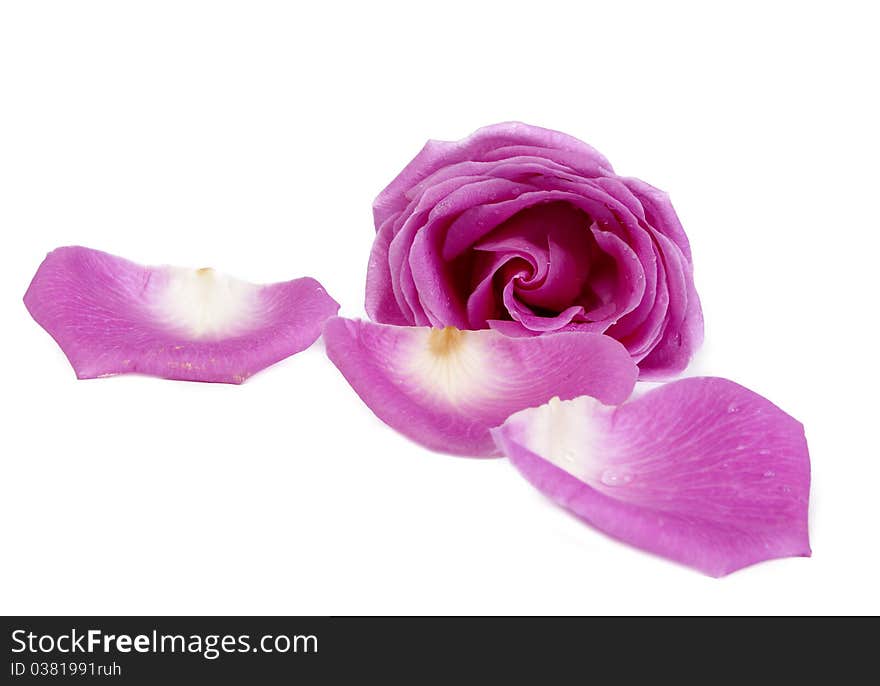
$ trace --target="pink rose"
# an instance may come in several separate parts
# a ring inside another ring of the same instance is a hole
[[[694,285],[689,241],[665,193],[637,179],[617,176],[603,156],[587,144],[565,134],[520,123],[506,123],[483,128],[459,142],[430,141],[377,198],[373,206],[377,234],[370,258],[365,307],[372,320],[389,324],[498,330],[513,337],[567,331],[604,333],[620,341],[639,365],[641,378],[666,377],[684,369],[703,337],[701,306]]]

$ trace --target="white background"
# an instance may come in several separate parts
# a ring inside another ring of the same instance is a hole
[[[878,122],[876,17],[867,15],[872,3],[738,3],[723,10],[714,3],[534,2],[352,3],[176,2],[4,2],[0,8],[0,250],[2,289],[2,457],[0,463],[0,613],[639,613],[880,613],[880,452],[877,440]],[[765,395],[805,423],[812,456],[812,558],[767,562],[718,581],[614,542],[549,504],[503,460],[479,461],[432,454],[412,444],[373,418],[317,345],[236,387],[129,377],[77,382],[60,349],[28,315],[20,299],[47,250],[78,243],[147,263],[213,267],[258,283],[315,275],[351,316],[363,316],[363,283],[372,234],[371,200],[429,138],[456,139],[483,125],[512,118],[565,131],[596,145],[618,169],[669,191],[693,243],[697,283],[705,309],[707,343],[688,373],[727,376]]]

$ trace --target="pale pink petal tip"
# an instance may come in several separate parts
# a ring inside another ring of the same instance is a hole
[[[621,406],[608,407],[588,397],[556,402],[515,414],[492,433],[498,445],[528,481],[560,505],[607,534],[638,547],[695,568],[714,577],[766,560],[792,556],[809,556],[808,515],[810,460],[802,425],[766,399],[730,381],[710,377],[686,379],[667,384]]]
[[[627,399],[636,383],[637,368],[625,348],[615,340],[599,334],[563,333],[538,337],[511,338],[489,329],[465,331],[453,328],[404,327],[337,318],[328,321],[323,332],[327,354],[370,409],[388,425],[430,450],[470,456],[492,456],[500,454],[488,431],[517,410],[540,405],[555,396],[569,398],[587,394],[613,404]]]
[[[57,341],[81,380],[125,373],[139,373],[172,379],[239,384],[256,372],[310,346],[319,336],[324,322],[338,311],[338,305],[315,279],[305,278],[268,285],[254,285],[218,273],[209,268],[146,267],[103,252],[80,247],[64,247],[51,251],[40,266],[23,300],[32,317]]]

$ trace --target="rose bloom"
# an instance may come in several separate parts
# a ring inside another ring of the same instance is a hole
[[[478,329],[493,328],[511,336],[540,335],[565,331],[602,332],[620,341],[639,365],[641,379],[669,376],[684,369],[702,340],[703,320],[694,282],[689,242],[666,194],[642,181],[616,175],[608,161],[592,147],[565,134],[520,123],[506,123],[487,127],[458,142],[431,141],[378,196],[373,207],[377,234],[369,261],[365,309],[372,320],[387,324]]]

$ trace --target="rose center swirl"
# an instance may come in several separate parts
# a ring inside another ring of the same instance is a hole
[[[617,270],[613,258],[599,248],[593,235],[593,222],[587,213],[565,202],[551,202],[532,206],[517,213],[473,245],[473,263],[471,291],[468,301],[468,317],[475,327],[488,320],[513,320],[527,323],[532,328],[555,327],[562,323],[600,321],[611,314],[615,300]]]

